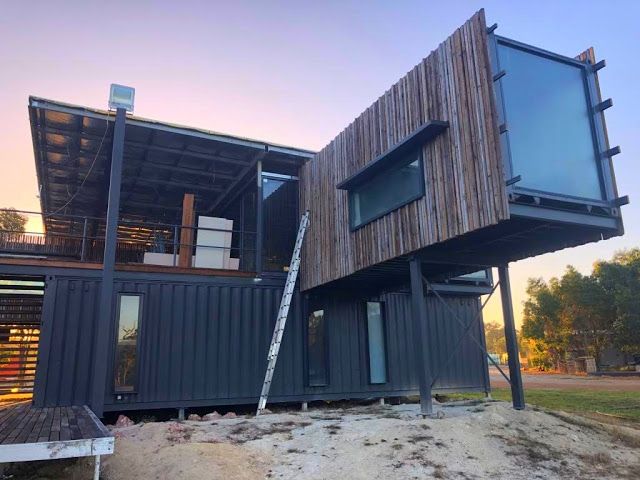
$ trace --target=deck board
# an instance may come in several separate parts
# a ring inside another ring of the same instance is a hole
[[[12,444],[28,442],[42,442],[55,441],[63,439],[72,440],[91,438],[103,438],[111,435],[103,427],[96,418],[91,416],[82,406],[64,407],[54,407],[36,408],[27,402],[6,406],[0,410],[0,444]]]

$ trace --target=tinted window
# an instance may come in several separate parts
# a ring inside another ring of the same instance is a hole
[[[119,298],[118,323],[115,370],[115,390],[118,392],[130,392],[135,390],[137,378],[137,343],[141,303],[141,295],[128,295],[122,294]]]
[[[326,363],[326,329],[324,315],[324,310],[316,310],[311,313],[308,318],[308,382],[310,386],[322,386],[328,384],[328,373]]]
[[[386,356],[385,331],[382,310],[382,304],[379,302],[367,302],[366,306],[367,310],[368,347],[369,361],[370,383],[375,384],[387,383]]]
[[[349,202],[351,227],[356,228],[369,222],[420,197],[424,194],[424,179],[420,152],[415,152],[384,172],[379,173],[365,183],[349,191]]]
[[[298,182],[294,180],[263,177],[263,215],[264,221],[263,256],[263,270],[268,271],[282,271],[288,269],[295,243],[299,219],[298,214]]]
[[[584,72],[580,67],[544,57],[499,43],[498,48],[500,67],[507,74],[501,79],[508,131],[508,139],[514,176],[521,175],[522,179],[516,186],[541,191],[594,199],[602,198],[597,162],[590,120],[590,110],[587,100]]]

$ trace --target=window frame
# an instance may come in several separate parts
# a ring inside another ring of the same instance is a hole
[[[328,387],[330,383],[329,343],[328,332],[329,331],[326,314],[327,310],[325,307],[316,305],[310,306],[308,303],[305,309],[304,334],[304,348],[305,386],[311,388],[317,388]],[[311,380],[309,368],[310,364],[309,359],[309,321],[310,315],[317,311],[323,311],[323,326],[324,332],[322,349],[323,347],[323,359],[325,367],[325,383],[312,383]]]
[[[262,171],[260,180],[262,195],[261,201],[263,212],[265,211],[265,200],[264,196],[265,186],[265,180],[270,180],[279,181],[285,183],[295,184],[297,192],[295,210],[295,216],[298,220],[300,217],[300,201],[299,203],[300,186],[299,177],[295,175],[280,174],[268,171]],[[266,254],[267,224],[267,220],[264,213],[263,213],[262,224],[260,227],[262,231],[262,251],[260,254],[262,258],[262,269],[264,272],[277,273],[287,272],[290,265],[287,263],[282,267],[287,267],[287,270],[283,269],[279,270],[267,267]],[[293,229],[296,233],[298,229],[298,225],[294,223]],[[293,242],[295,245],[295,236]],[[285,262],[289,262],[288,258]]]
[[[390,374],[388,358],[388,340],[386,306],[386,302],[378,300],[365,300],[363,303],[364,318],[365,326],[365,344],[367,363],[367,381],[369,385],[386,385],[390,383]],[[380,312],[383,334],[384,360],[385,382],[373,382],[371,376],[371,355],[369,343],[369,323],[367,305],[369,303],[376,303],[380,304]]]
[[[141,339],[143,320],[144,307],[145,303],[144,293],[136,292],[125,292],[117,292],[117,297],[115,315],[114,348],[112,364],[112,382],[114,395],[129,395],[138,393],[140,370],[141,348]],[[140,300],[138,312],[138,334],[136,338],[136,352],[135,381],[131,390],[125,390],[116,385],[117,361],[117,352],[120,323],[120,314],[121,300],[123,296],[137,296]]]
[[[369,183],[367,182],[362,183],[347,190],[347,205],[349,213],[349,227],[351,232],[356,231],[396,210],[397,210],[425,196],[426,194],[426,185],[424,169],[424,160],[423,145],[419,146],[407,152],[382,170],[376,173],[369,181],[370,181],[400,166],[403,167],[414,162],[417,156],[418,164],[418,171],[420,172],[419,185],[419,191],[406,199],[401,203],[390,207],[384,210],[380,213],[370,218],[365,220],[358,225],[354,225],[354,219],[352,204],[352,197],[355,191]]]
[[[494,89],[501,131],[500,149],[507,180],[513,179],[514,175],[513,163],[510,145],[507,114],[502,83],[502,79],[509,72],[501,69],[498,50],[498,45],[502,45],[550,60],[581,69],[582,74],[584,90],[587,107],[590,111],[589,122],[601,194],[601,198],[597,199],[564,194],[560,192],[550,192],[518,186],[517,183],[508,185],[507,189],[508,193],[530,195],[551,200],[571,201],[594,205],[609,207],[616,196],[611,163],[604,156],[608,146],[602,120],[603,112],[595,111],[594,107],[601,101],[596,85],[596,71],[591,64],[542,49],[511,39],[497,35],[493,32],[488,34]],[[501,141],[504,133],[505,142]],[[504,125],[505,131],[501,133]]]

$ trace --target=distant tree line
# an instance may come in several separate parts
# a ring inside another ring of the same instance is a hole
[[[9,208],[0,210],[0,231],[7,231],[15,233],[20,232],[24,232],[27,221],[27,217],[23,215],[18,212],[13,208]]]
[[[539,278],[530,278],[527,287],[528,298],[524,303],[523,322],[521,331],[523,339],[528,340],[530,361],[534,365],[557,368],[562,362],[577,354],[594,356],[599,366],[602,354],[607,347],[612,346],[627,354],[640,354],[640,248],[617,252],[612,260],[595,262],[591,275],[583,275],[570,265],[562,276],[546,282]]]

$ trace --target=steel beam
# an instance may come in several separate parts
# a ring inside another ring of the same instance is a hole
[[[508,356],[509,373],[512,395],[513,407],[518,410],[524,410],[525,404],[522,380],[520,368],[519,356],[513,310],[508,266],[506,264],[498,267],[500,288],[504,321],[506,345]]]
[[[126,114],[125,109],[117,109],[113,135],[107,215],[100,301],[99,308],[99,321],[97,327],[96,341],[94,353],[93,385],[91,395],[91,408],[98,417],[103,416],[105,396],[108,354],[112,319],[113,301],[113,286],[116,252],[121,183],[122,165],[124,145]]]
[[[263,245],[263,236],[264,232],[263,223],[263,197],[262,174],[262,160],[257,160],[256,165],[257,191],[256,200],[256,235],[255,268],[257,275],[261,275],[262,271]]]
[[[245,178],[250,172],[258,167],[258,163],[260,163],[260,173],[262,170],[262,160],[268,155],[268,150],[263,150],[265,151],[258,152],[251,160],[249,164],[244,166],[237,176],[235,180],[229,184],[225,191],[219,196],[207,211],[207,213],[215,212],[216,208],[221,209],[229,204],[229,200],[228,197],[238,190]],[[261,189],[261,176],[258,176],[258,183]]]
[[[419,382],[421,415],[433,415],[433,410],[431,392],[431,377],[429,361],[425,348],[425,339],[427,335],[426,323],[427,319],[427,311],[420,259],[414,256],[410,260],[409,264],[410,270],[411,296],[412,304],[412,329],[413,339],[415,346],[415,364],[417,371]]]

